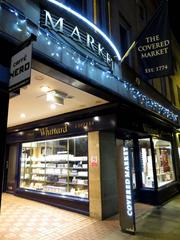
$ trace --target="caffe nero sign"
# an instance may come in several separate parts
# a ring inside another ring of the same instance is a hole
[[[66,40],[69,44],[73,46],[74,44],[78,47],[82,54],[84,52],[85,56],[89,51],[89,54],[105,64],[107,66],[112,69],[113,69],[113,60],[114,60],[112,55],[107,47],[100,42],[99,37],[100,36],[96,37],[95,30],[93,33],[92,29],[90,34],[90,29],[86,28],[82,30],[82,23],[78,25],[74,24],[73,21],[64,16],[60,14],[56,16],[49,11],[45,10],[41,10],[41,16],[40,23],[41,27],[46,28],[50,31],[52,31],[56,33],[61,40]]]

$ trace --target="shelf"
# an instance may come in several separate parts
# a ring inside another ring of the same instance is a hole
[[[69,183],[69,185],[77,185],[88,186],[88,184],[85,184],[81,183],[83,184],[79,183]]]
[[[70,183],[66,182],[60,182],[56,181],[58,182],[43,180],[35,180],[25,179],[21,179],[21,181],[25,181],[38,182],[43,183],[41,182],[46,183],[50,183],[63,185],[67,185],[80,186],[88,186],[88,184],[82,183],[76,183],[68,182]]]
[[[31,160],[21,160],[21,162],[25,162],[29,161],[34,162],[86,162],[89,160],[75,160],[77,159],[73,160],[67,160],[69,159],[65,160],[35,160],[29,159]]]

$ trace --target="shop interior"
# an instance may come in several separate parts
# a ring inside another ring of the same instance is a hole
[[[31,190],[41,193],[60,194],[64,196],[77,197],[88,199],[88,144],[87,135],[83,135],[79,136],[57,138],[49,140],[25,142],[20,144],[19,157],[20,157],[18,187],[26,191]],[[97,106],[107,103],[107,101],[71,86],[35,70],[32,70],[31,83],[20,90],[20,94],[10,98],[8,120],[8,127],[13,128],[16,126],[22,126],[26,123],[30,123],[34,121],[51,117],[74,111]],[[16,149],[13,145],[9,147],[9,152],[7,182],[11,182],[16,167],[13,161],[17,163],[16,156]],[[13,186],[9,185],[7,190],[11,192]],[[19,131],[23,134],[18,128],[13,131]]]

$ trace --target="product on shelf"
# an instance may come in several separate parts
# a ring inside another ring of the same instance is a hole
[[[88,198],[88,160],[85,149],[87,149],[87,136],[84,136],[79,139],[77,138],[66,138],[62,140],[60,139],[27,143],[22,144],[21,166],[20,181],[20,187],[35,190],[51,193],[61,194],[69,196],[73,196],[77,197]]]

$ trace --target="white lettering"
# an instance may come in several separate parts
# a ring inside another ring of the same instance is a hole
[[[49,28],[48,20],[50,22],[51,26],[55,31],[63,33],[63,26],[64,20],[63,18],[59,18],[57,22],[55,24],[53,21],[51,16],[49,12],[45,10],[46,15],[44,16],[46,16],[45,19],[45,26]],[[58,27],[59,24],[59,29]]]
[[[94,39],[91,35],[87,34],[87,47],[90,48],[94,51],[95,51],[94,45],[95,43]]]
[[[128,216],[131,217],[133,216],[133,205],[132,200],[131,183],[131,178],[130,173],[129,160],[128,149],[124,147],[124,152],[123,150],[124,156],[124,168],[125,172],[124,170],[125,178],[125,188],[126,204],[126,211]]]
[[[69,36],[71,37],[75,40],[81,42],[82,42],[81,39],[80,33],[78,27],[76,26],[73,31],[71,35]]]
[[[43,25],[50,29],[63,34],[66,34],[66,36],[71,38],[76,41],[77,41],[82,44],[89,49],[90,49],[97,55],[105,62],[106,62],[112,70],[113,66],[113,60],[110,55],[104,47],[97,41],[95,41],[94,36],[93,38],[90,34],[86,33],[85,38],[84,40],[83,36],[84,38],[83,32],[81,33],[78,27],[79,26],[75,26],[72,31],[71,33],[67,34],[64,30],[65,26],[66,28],[66,23],[68,27],[68,25],[65,20],[65,19],[61,17],[57,20],[55,20],[47,10],[43,10],[45,11],[45,21]]]

